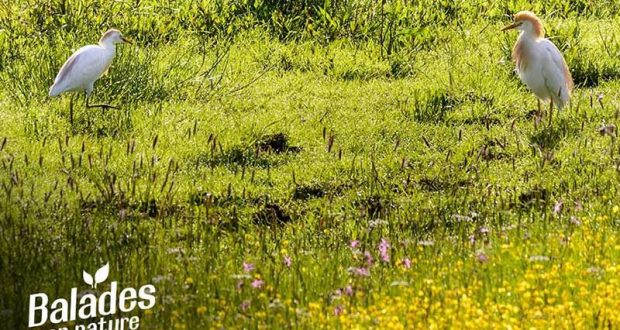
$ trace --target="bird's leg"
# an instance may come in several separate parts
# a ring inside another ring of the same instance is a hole
[[[89,108],[94,108],[111,109],[119,109],[118,107],[107,104],[89,104],[89,96],[87,96],[86,99],[86,107]]]
[[[535,113],[534,117],[534,121],[535,129],[537,129],[538,125],[541,120],[542,113],[541,108],[541,104],[540,99],[537,98],[538,111]]]
[[[550,101],[549,114],[549,126],[551,126],[552,122],[553,103],[553,99],[551,97]]]
[[[69,111],[70,109],[69,117],[71,126],[73,126],[73,120],[74,106],[73,101],[74,103],[74,97],[72,94],[70,98]]]

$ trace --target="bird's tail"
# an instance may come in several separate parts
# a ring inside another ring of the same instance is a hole
[[[568,86],[567,87],[561,88],[558,92],[558,93],[557,97],[553,97],[554,104],[557,106],[558,110],[562,110],[570,101],[571,96],[571,92]]]
[[[60,87],[59,89],[58,85],[55,84],[51,86],[49,92],[49,96],[52,97],[58,96],[61,92]]]

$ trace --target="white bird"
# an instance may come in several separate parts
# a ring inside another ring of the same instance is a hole
[[[104,33],[100,40],[98,45],[90,45],[82,47],[72,54],[63,65],[56,77],[53,84],[50,88],[49,95],[52,97],[57,96],[64,92],[85,91],[86,95],[86,108],[98,107],[107,108],[116,108],[110,105],[104,104],[90,105],[88,101],[94,87],[94,82],[104,74],[108,70],[114,58],[116,51],[116,44],[123,43],[132,43],[122,35],[121,32],[115,29],[111,29]],[[71,105],[70,121],[73,122],[73,110]]]
[[[544,37],[544,31],[542,22],[536,15],[528,11],[521,11],[514,16],[514,23],[503,28],[502,32],[513,28],[521,31],[512,51],[512,57],[516,64],[516,70],[521,80],[538,98],[538,105],[540,113],[540,101],[550,101],[549,116],[549,124],[551,124],[553,107],[554,103],[560,111],[570,100],[573,83],[569,69],[559,49],[549,40]]]

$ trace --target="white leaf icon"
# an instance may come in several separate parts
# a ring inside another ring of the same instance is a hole
[[[94,288],[96,288],[97,284],[100,283],[104,282],[107,278],[109,274],[109,263],[105,263],[107,264],[105,265],[96,271],[95,275],[95,279]]]
[[[85,271],[83,271],[83,278],[84,282],[92,287],[94,283],[93,284],[93,279],[91,275]]]

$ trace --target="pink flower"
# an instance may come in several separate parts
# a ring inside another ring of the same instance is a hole
[[[243,270],[245,273],[249,273],[253,271],[255,268],[253,264],[249,263],[243,262]]]
[[[339,305],[334,308],[334,315],[337,316],[341,315],[344,309],[343,308],[341,305]]]
[[[478,252],[476,255],[476,260],[481,263],[487,263],[489,261],[489,257],[483,252]]]
[[[292,265],[292,261],[291,257],[287,255],[288,256],[284,256],[283,260],[283,264],[287,267],[290,267]]]
[[[391,261],[390,260],[389,252],[390,246],[389,242],[386,239],[382,238],[380,243],[379,246],[379,253],[382,261],[387,262]]]
[[[344,291],[345,295],[350,296],[352,296],[354,292],[354,291],[351,285],[347,285],[349,286],[345,287]]]
[[[239,280],[236,285],[236,289],[239,290],[241,290],[244,285],[244,282],[241,280]]]
[[[411,260],[408,258],[404,258],[402,261],[403,266],[407,269],[409,269],[411,266]]]
[[[248,308],[249,309],[251,302],[250,300],[244,300],[240,305],[240,309],[245,312],[245,310],[246,312]]]
[[[255,289],[259,289],[263,287],[264,285],[264,281],[260,279],[254,279],[256,280],[252,281],[251,286]]]
[[[352,271],[353,274],[356,275],[365,277],[370,276],[370,271],[367,269],[369,268],[358,267],[360,268],[353,268]]]
[[[368,266],[372,266],[374,262],[374,260],[371,253],[367,251],[365,253],[364,251],[365,260],[366,258],[366,263]]]
[[[353,249],[357,248],[359,245],[359,241],[357,240],[352,240],[350,243],[350,247]]]

